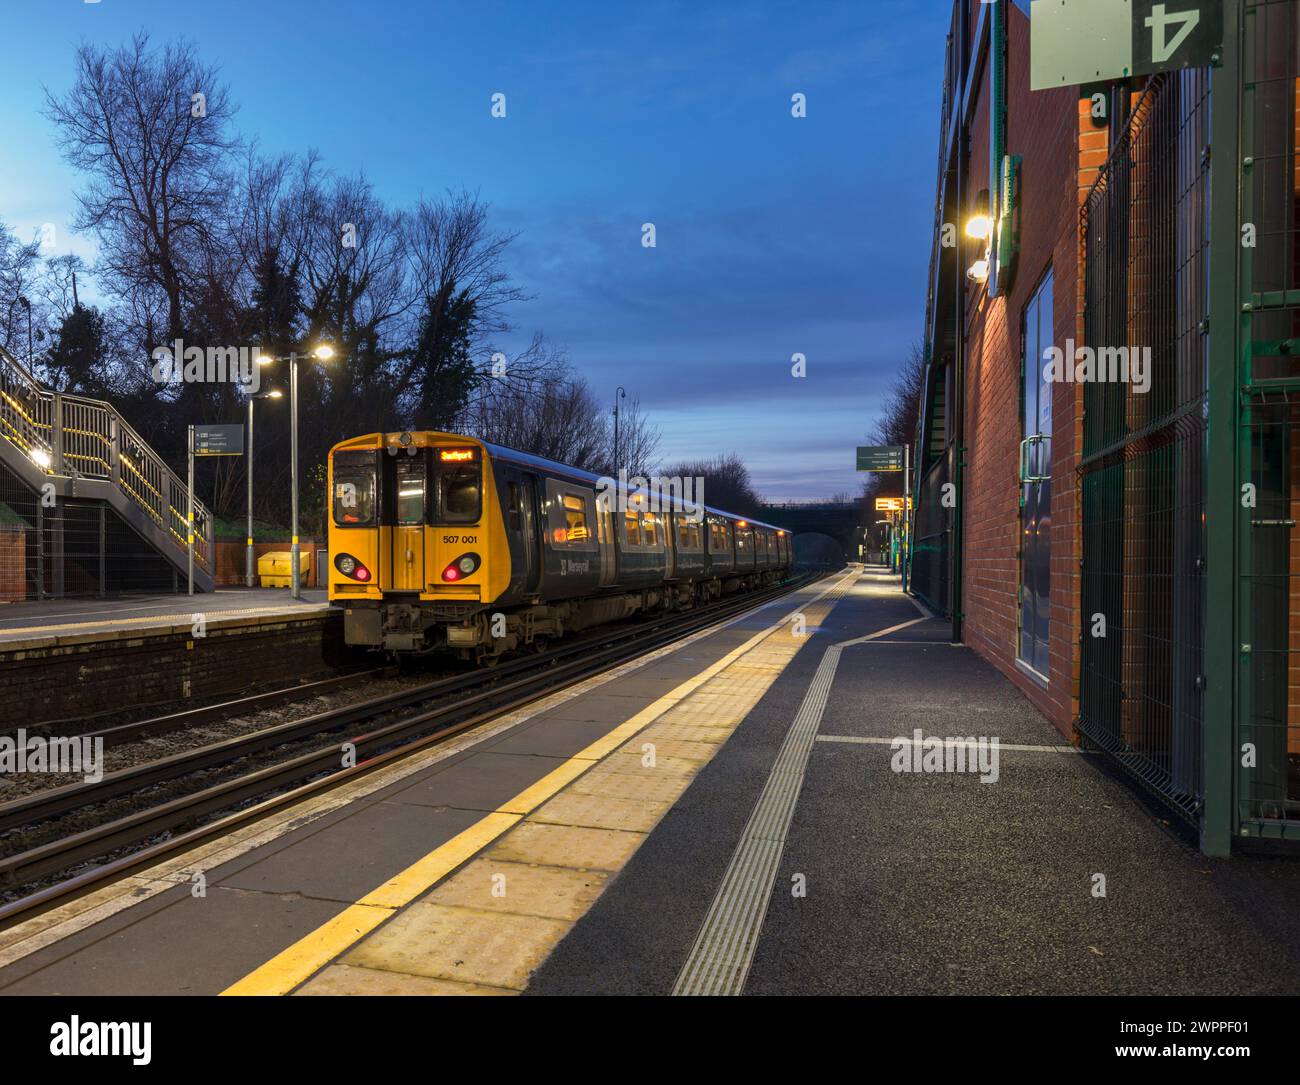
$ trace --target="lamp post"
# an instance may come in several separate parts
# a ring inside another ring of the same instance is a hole
[[[619,469],[619,401],[626,396],[624,388],[620,385],[616,390],[615,402],[613,411],[614,421],[614,460],[613,469],[616,477]]]
[[[262,399],[278,399],[283,395],[277,388],[260,394],[248,396],[247,447],[247,527],[246,550],[246,586],[250,588],[255,587],[255,558],[253,516],[254,477],[254,401]]]
[[[299,475],[298,452],[298,384],[297,377],[298,353],[292,350],[288,357],[290,372],[291,456],[292,515],[291,534],[291,597],[296,600],[301,598],[300,542],[299,537]],[[307,356],[320,361],[327,361],[334,357],[334,349],[326,343],[314,347]],[[285,360],[281,358],[270,358],[266,361]]]

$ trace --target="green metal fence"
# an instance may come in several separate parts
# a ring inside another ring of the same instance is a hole
[[[1080,214],[1085,256],[1084,339],[1099,370],[1127,358],[1129,371],[1084,383],[1083,455],[1080,466],[1082,516],[1080,733],[1194,824],[1203,805],[1202,727],[1205,675],[1201,634],[1205,613],[1205,554],[1204,499],[1208,282],[1209,74],[1191,70],[1153,78],[1136,104]]]
[[[1240,350],[1238,459],[1242,492],[1237,524],[1237,604],[1236,763],[1234,832],[1240,836],[1300,839],[1300,577],[1300,536],[1295,529],[1300,507],[1300,227],[1300,160],[1296,141],[1300,125],[1300,6],[1290,0],[1249,0],[1242,18],[1241,164]]]

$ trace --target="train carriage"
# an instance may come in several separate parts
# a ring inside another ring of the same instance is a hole
[[[335,446],[329,456],[329,600],[344,609],[346,642],[393,652],[451,651],[480,662],[573,631],[646,611],[685,609],[721,595],[775,583],[789,574],[791,548],[784,530],[709,507],[688,508],[679,499],[662,508],[583,470],[463,436],[428,430],[354,437]]]

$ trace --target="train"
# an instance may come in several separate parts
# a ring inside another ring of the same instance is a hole
[[[564,634],[649,612],[690,609],[729,594],[780,583],[792,567],[792,536],[782,528],[704,505],[672,489],[663,501],[657,489],[605,478],[578,468],[465,436],[435,431],[404,431],[357,436],[334,445],[328,459],[328,599],[343,609],[345,643],[398,655],[440,652],[488,666],[510,651],[540,649]]]

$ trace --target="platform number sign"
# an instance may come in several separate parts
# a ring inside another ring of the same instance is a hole
[[[1221,44],[1223,35],[1222,0],[1133,0],[1133,36],[1132,69],[1136,75],[1209,64]]]
[[[1030,83],[1033,90],[1086,85],[1161,72],[1213,64],[1222,44],[1224,20],[1223,0],[1031,0],[1031,42]]]

